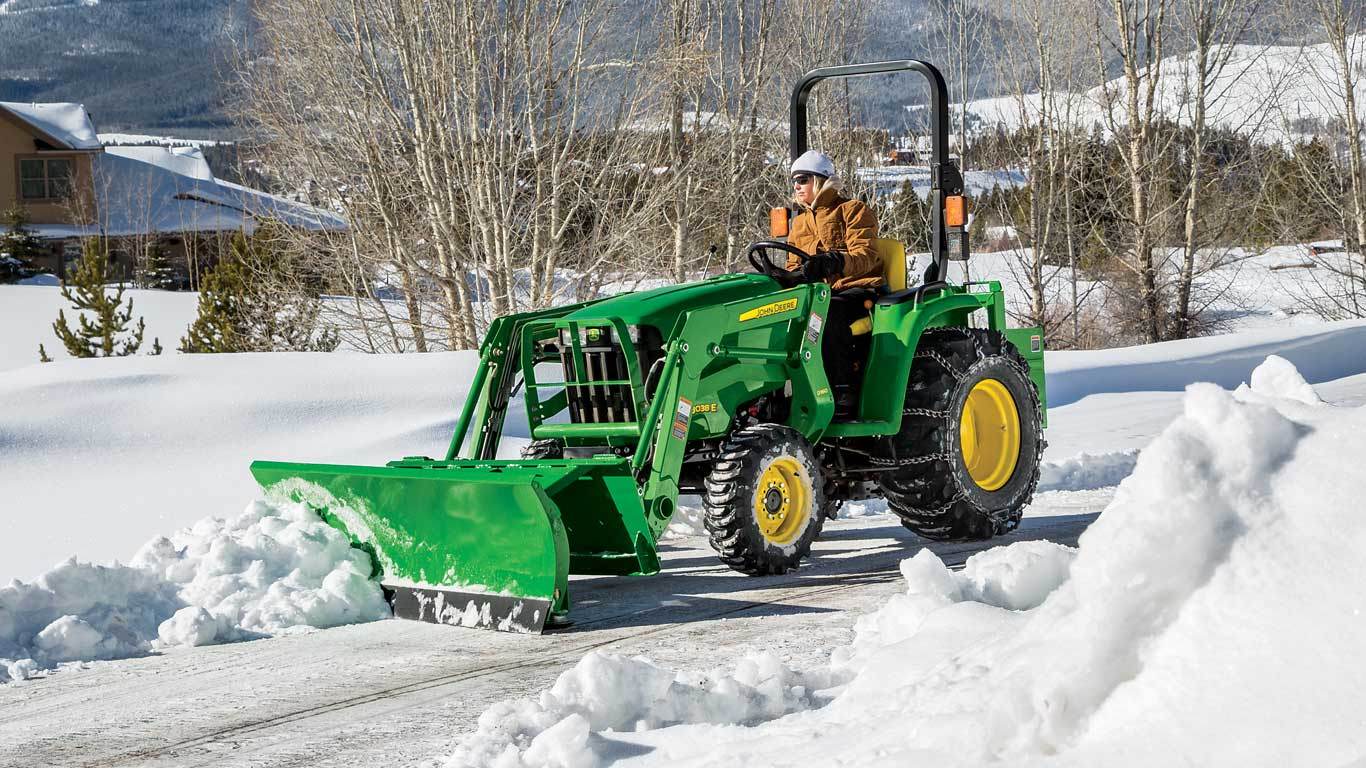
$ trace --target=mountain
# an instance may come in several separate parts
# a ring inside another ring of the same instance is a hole
[[[102,132],[166,132],[188,135],[197,131],[220,135],[232,122],[225,105],[236,44],[248,37],[252,23],[248,0],[0,0],[0,97],[0,101],[71,101],[85,104]],[[948,66],[948,56],[938,49],[928,0],[873,0],[866,40],[848,57],[853,60],[923,58]],[[903,105],[928,99],[923,83],[905,75],[861,79],[850,86],[858,102],[860,123],[895,129],[906,123]],[[616,12],[623,20],[608,41],[624,53],[634,46],[639,19],[652,15],[656,0],[624,0]],[[982,4],[987,50],[991,50],[1009,25]],[[976,95],[990,94],[989,67],[977,67],[971,87]],[[830,51],[811,51],[811,65],[832,59]]]
[[[85,104],[102,132],[129,129],[221,129],[230,123],[223,106],[234,41],[243,38],[250,22],[247,0],[2,0],[0,8],[0,101],[71,101]]]

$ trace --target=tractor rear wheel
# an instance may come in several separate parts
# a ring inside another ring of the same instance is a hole
[[[879,480],[888,505],[901,519],[904,526],[924,538],[939,540],[987,538],[1015,530],[1038,482],[1040,457],[1045,446],[1038,396],[1022,355],[1000,333],[987,330],[950,327],[927,330],[919,342],[909,378],[901,429],[892,439],[891,459],[898,465]]]
[[[792,428],[773,424],[760,424],[734,431],[720,447],[720,455],[705,480],[704,523],[712,546],[727,566],[750,575],[780,574],[798,566],[822,528],[826,503],[821,469],[808,442]]]

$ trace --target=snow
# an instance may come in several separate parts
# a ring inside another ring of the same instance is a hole
[[[6,537],[26,544],[0,558],[0,579],[33,577],[70,556],[99,561],[129,557],[148,537],[193,524],[205,516],[233,514],[260,493],[247,468],[255,458],[365,464],[381,463],[406,454],[443,455],[476,358],[473,352],[386,356],[334,353],[139,356],[35,364],[0,374],[0,475],[0,495],[7,509],[42,509],[44,515],[14,515],[7,523]]]
[[[976,765],[984,763],[1072,765],[1344,765],[1366,750],[1366,671],[1353,662],[1366,636],[1356,585],[1366,578],[1366,566],[1356,554],[1366,542],[1366,525],[1347,477],[1356,476],[1366,452],[1366,409],[1310,405],[1284,361],[1271,360],[1253,374],[1254,385],[1232,392],[1207,383],[1186,388],[1182,413],[1143,452],[1111,504],[1082,536],[1076,551],[1044,542],[1020,543],[974,555],[960,574],[924,549],[901,565],[907,591],[856,623],[852,645],[833,649],[826,664],[796,669],[771,656],[746,657],[735,668],[702,675],[670,669],[645,659],[592,653],[538,697],[508,701],[490,709],[447,761],[450,766],[855,765]]]
[[[51,328],[59,310],[65,310],[70,321],[72,314],[69,302],[62,298],[57,277],[50,275],[38,275],[17,285],[0,285],[0,320],[6,330],[0,336],[0,378],[8,371],[36,364],[38,360],[38,345],[42,344],[50,357],[58,361],[71,359]],[[169,354],[175,349],[195,318],[197,310],[197,294],[193,293],[129,288],[125,292],[125,301],[133,300],[134,323],[139,316],[146,319],[143,352],[150,351],[154,337],[158,339]]]
[[[378,584],[371,580],[369,556],[350,546],[350,540],[301,504],[255,502],[233,519],[207,518],[168,537],[159,536],[144,544],[129,565],[100,565],[67,560],[30,583],[15,581],[0,589],[0,681],[26,678],[65,662],[116,659],[179,646],[194,646],[259,637],[300,627],[325,627],[385,618],[390,614]]]
[[[0,102],[1,107],[73,150],[100,149],[101,145],[93,123],[83,105],[74,103],[32,103]]]
[[[1366,542],[1350,493],[1366,450],[1366,411],[1322,402],[1366,404],[1366,325],[1351,322],[1256,326],[1237,334],[1126,349],[1049,354],[1050,443],[1032,516],[1115,496],[1075,549],[1046,542],[1021,542],[975,554],[959,572],[928,551],[902,563],[905,592],[854,622],[851,639],[816,655],[802,636],[788,639],[773,652],[681,669],[665,649],[651,659],[596,650],[537,696],[510,699],[490,709],[446,761],[449,765],[772,764],[794,754],[801,765],[941,763],[1221,764],[1227,754],[1246,764],[1341,764],[1340,754],[1363,749],[1362,674],[1350,668],[1351,651],[1366,638],[1353,589],[1366,573],[1346,556]],[[0,286],[0,389],[0,495],[9,509],[44,511],[6,515],[8,547],[0,577],[27,579],[0,589],[0,668],[10,680],[44,675],[53,668],[369,620],[387,615],[367,568],[337,533],[301,507],[260,499],[246,466],[255,458],[370,464],[412,454],[441,455],[476,361],[472,353],[374,356],[349,353],[139,357],[33,364],[27,347],[56,313],[53,287]],[[153,327],[189,322],[194,296],[149,291],[136,294]],[[854,523],[897,527],[879,502],[858,502],[840,511]],[[685,500],[669,537],[697,536],[697,508]],[[521,415],[513,412],[504,456],[525,441]],[[1289,734],[1302,734],[1315,746],[1294,752]],[[1265,751],[1238,752],[1241,737]],[[452,720],[453,734],[472,725]]]
[[[161,232],[232,231],[254,232],[259,220],[274,219],[305,230],[344,229],[347,225],[341,217],[317,208],[214,178],[200,150],[192,147],[109,147],[96,156],[95,187],[99,199],[100,229],[109,235]]]
[[[1327,43],[1315,45],[1234,45],[1228,55],[1228,63],[1211,86],[1207,120],[1210,127],[1258,135],[1265,139],[1284,142],[1307,139],[1342,113],[1339,68]],[[1166,57],[1159,63],[1161,77],[1155,102],[1160,113],[1183,124],[1190,124],[1192,108],[1191,99],[1198,71],[1194,53]],[[1020,97],[1002,96],[968,102],[967,110],[980,118],[980,130],[1015,129],[1024,121],[1036,122],[1042,98],[1036,93]],[[1094,124],[1108,129],[1104,113],[1105,90],[1122,95],[1125,89],[1122,77],[1083,92],[1057,94],[1054,109],[1058,114],[1069,113],[1075,126],[1089,130]],[[1360,67],[1366,36],[1357,35],[1347,38],[1348,55]],[[1356,99],[1366,98],[1366,85],[1358,81]],[[1209,55],[1211,62],[1223,54],[1217,47]],[[1118,96],[1116,109],[1123,109],[1123,97]],[[1312,125],[1297,124],[1307,119]]]
[[[199,148],[216,146],[221,144],[232,143],[217,140],[195,139],[186,139],[174,137],[154,135],[119,133],[102,133],[98,134],[99,141],[107,148],[138,146],[187,147]]]
[[[857,169],[857,175],[861,181],[872,184],[879,195],[890,195],[898,193],[902,185],[907,181],[911,182],[913,189],[922,197],[927,197],[931,188],[931,174],[928,166],[890,165]],[[965,193],[970,196],[982,195],[998,187],[1011,188],[1022,186],[1026,180],[1026,171],[1019,169],[983,170],[971,169],[963,174]]]
[[[1292,328],[1253,331],[1131,347],[1090,351],[1062,351],[1049,354],[1046,365],[1048,377],[1047,399],[1050,407],[1064,406],[1098,393],[1181,391],[1189,383],[1202,380],[1230,388],[1248,380],[1254,368],[1273,353],[1294,364],[1305,377],[1314,382],[1327,381],[1362,372],[1366,354],[1366,319],[1322,323],[1310,329]]]
[[[200,181],[213,181],[214,177],[203,154],[198,148],[190,147],[130,146],[112,146],[106,148],[104,154],[137,160],[173,173]]]

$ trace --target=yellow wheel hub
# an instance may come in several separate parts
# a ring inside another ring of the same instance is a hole
[[[960,440],[965,465],[973,481],[984,490],[993,491],[1000,489],[1009,481],[1014,472],[1020,452],[1021,430],[1019,415],[1014,399],[1000,380],[984,379],[975,385],[965,401],[960,426]]]
[[[754,513],[759,529],[766,540],[776,545],[786,545],[797,539],[805,529],[811,514],[811,499],[810,482],[800,463],[794,457],[782,456],[773,460],[762,473],[754,497]]]

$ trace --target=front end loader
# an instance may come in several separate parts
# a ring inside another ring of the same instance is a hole
[[[806,102],[812,88],[825,78],[917,71],[930,81],[932,101],[932,262],[919,283],[907,286],[904,248],[892,239],[879,241],[887,286],[839,293],[823,282],[806,282],[772,262],[773,251],[796,251],[778,239],[754,244],[748,253],[755,271],[498,318],[485,337],[475,378],[443,458],[408,457],[377,467],[256,461],[250,471],[267,492],[306,503],[367,553],[398,617],[528,633],[568,622],[570,574],[655,574],[660,568],[657,546],[683,494],[701,496],[709,540],[727,566],[751,575],[779,574],[799,565],[825,522],[846,499],[884,498],[906,527],[927,539],[986,538],[1015,528],[1037,482],[1044,418],[1042,331],[1006,328],[1004,296],[998,281],[953,284],[944,278],[947,259],[968,257],[961,175],[947,155],[947,99],[943,77],[928,63],[910,60],[812,70],[793,89],[791,156],[806,150]],[[833,301],[856,301],[865,314],[852,326],[864,364],[856,415],[839,420],[821,356],[821,338]],[[498,459],[505,418],[519,398],[533,439],[519,460]]]

